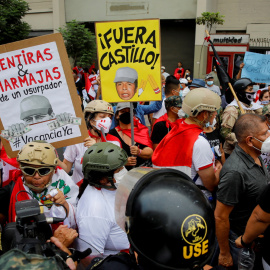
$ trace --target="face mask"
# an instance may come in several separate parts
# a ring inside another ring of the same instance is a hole
[[[255,92],[245,92],[247,100],[250,100],[248,101],[252,102],[254,98]]]
[[[119,116],[119,120],[124,124],[130,124],[131,123],[130,118],[130,112],[126,112],[124,113]]]
[[[253,88],[253,89],[256,93],[259,89],[259,85],[254,85]]]
[[[257,150],[261,151],[261,153],[270,153],[270,137],[269,137],[264,141],[262,141],[258,139],[255,137],[253,137],[253,138],[262,143],[261,149],[259,149],[253,146],[253,148],[255,148]]]
[[[266,101],[261,101],[261,105],[267,105],[270,101],[268,100],[264,100]]]
[[[216,69],[213,70],[216,72]]]
[[[161,69],[161,73],[165,72],[163,71],[165,70]]]
[[[209,121],[209,127],[213,128],[216,124],[217,122],[215,117],[212,124],[211,125]]]
[[[180,88],[183,89],[183,87],[180,83]]]
[[[114,174],[114,178],[116,181],[117,186],[122,180],[126,173],[128,172],[126,168],[124,166],[123,169],[117,173]]]
[[[104,132],[107,133],[109,132],[112,122],[112,120],[108,117],[98,120],[96,120],[96,127],[98,130],[102,130],[100,129],[103,128]]]
[[[186,114],[185,113],[181,108],[180,111],[179,109],[177,114],[179,118],[184,118]]]
[[[207,81],[207,85],[211,86],[212,84],[213,86],[213,81]]]
[[[190,73],[186,73],[187,77],[189,74]]]

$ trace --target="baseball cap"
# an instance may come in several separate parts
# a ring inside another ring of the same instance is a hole
[[[165,107],[167,111],[170,107],[182,107],[182,100],[180,96],[171,96],[167,98],[166,97],[165,103]]]
[[[120,67],[116,72],[115,78],[114,80],[115,84],[117,82],[123,82],[121,81],[133,83],[138,79],[138,74],[136,70],[132,68],[128,67]]]
[[[210,73],[208,74],[206,74],[205,79],[214,78],[212,74]]]
[[[120,102],[122,103],[118,103],[116,107],[116,111],[115,112],[119,111],[126,108],[130,108],[130,102]]]
[[[205,81],[201,79],[193,79],[193,80],[190,86],[189,87],[201,88],[201,87],[205,88]]]
[[[181,84],[183,83],[184,84],[188,84],[188,83],[187,79],[183,78],[182,78],[179,80]]]
[[[165,66],[160,66],[162,67],[160,68],[165,70]]]

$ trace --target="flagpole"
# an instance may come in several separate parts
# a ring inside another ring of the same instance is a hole
[[[243,115],[245,112],[243,109],[243,108],[233,88],[230,82],[228,82],[229,87],[235,99],[236,100],[240,110]],[[210,39],[210,36],[208,30],[206,29],[205,31],[208,38]]]
[[[134,103],[130,102],[130,112],[131,128],[131,145],[134,145],[135,144],[134,137],[134,121],[133,116],[134,118],[133,110],[134,106],[133,108],[133,104]]]

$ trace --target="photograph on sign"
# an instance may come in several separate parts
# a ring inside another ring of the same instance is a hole
[[[250,52],[245,52],[244,61],[244,67],[242,70],[241,77],[244,78],[248,78],[252,80],[253,82],[258,83],[270,83],[270,55],[256,53]]]
[[[0,127],[0,135],[3,140],[7,153],[12,156],[21,149],[23,145],[34,140],[43,140],[53,144],[56,148],[76,143],[83,140],[87,134],[77,94],[69,63],[61,34],[50,35],[21,41],[0,46],[0,116],[1,120]]]
[[[161,65],[160,42],[160,23],[158,19],[151,19],[147,20],[118,21],[104,22],[99,22],[95,24],[98,53],[99,70],[101,78],[101,84],[102,98],[108,102],[125,102],[129,101],[133,102],[142,101],[154,101],[162,99],[161,92]]]

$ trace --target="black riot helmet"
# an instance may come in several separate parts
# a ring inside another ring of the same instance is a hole
[[[254,83],[248,78],[242,78],[238,80],[233,84],[233,87],[239,100],[244,103],[249,105],[251,102],[252,101],[248,99],[246,94],[245,92],[246,88],[250,85],[254,85]],[[254,97],[254,94],[253,95]]]
[[[131,249],[137,251],[139,262],[146,263],[142,265],[148,269],[172,269],[170,270],[200,269],[206,264],[213,254],[215,247],[215,224],[213,211],[208,201],[199,189],[188,176],[181,172],[173,169],[161,169],[154,170],[144,175],[135,185],[128,198],[126,209],[126,229],[131,246]]]

